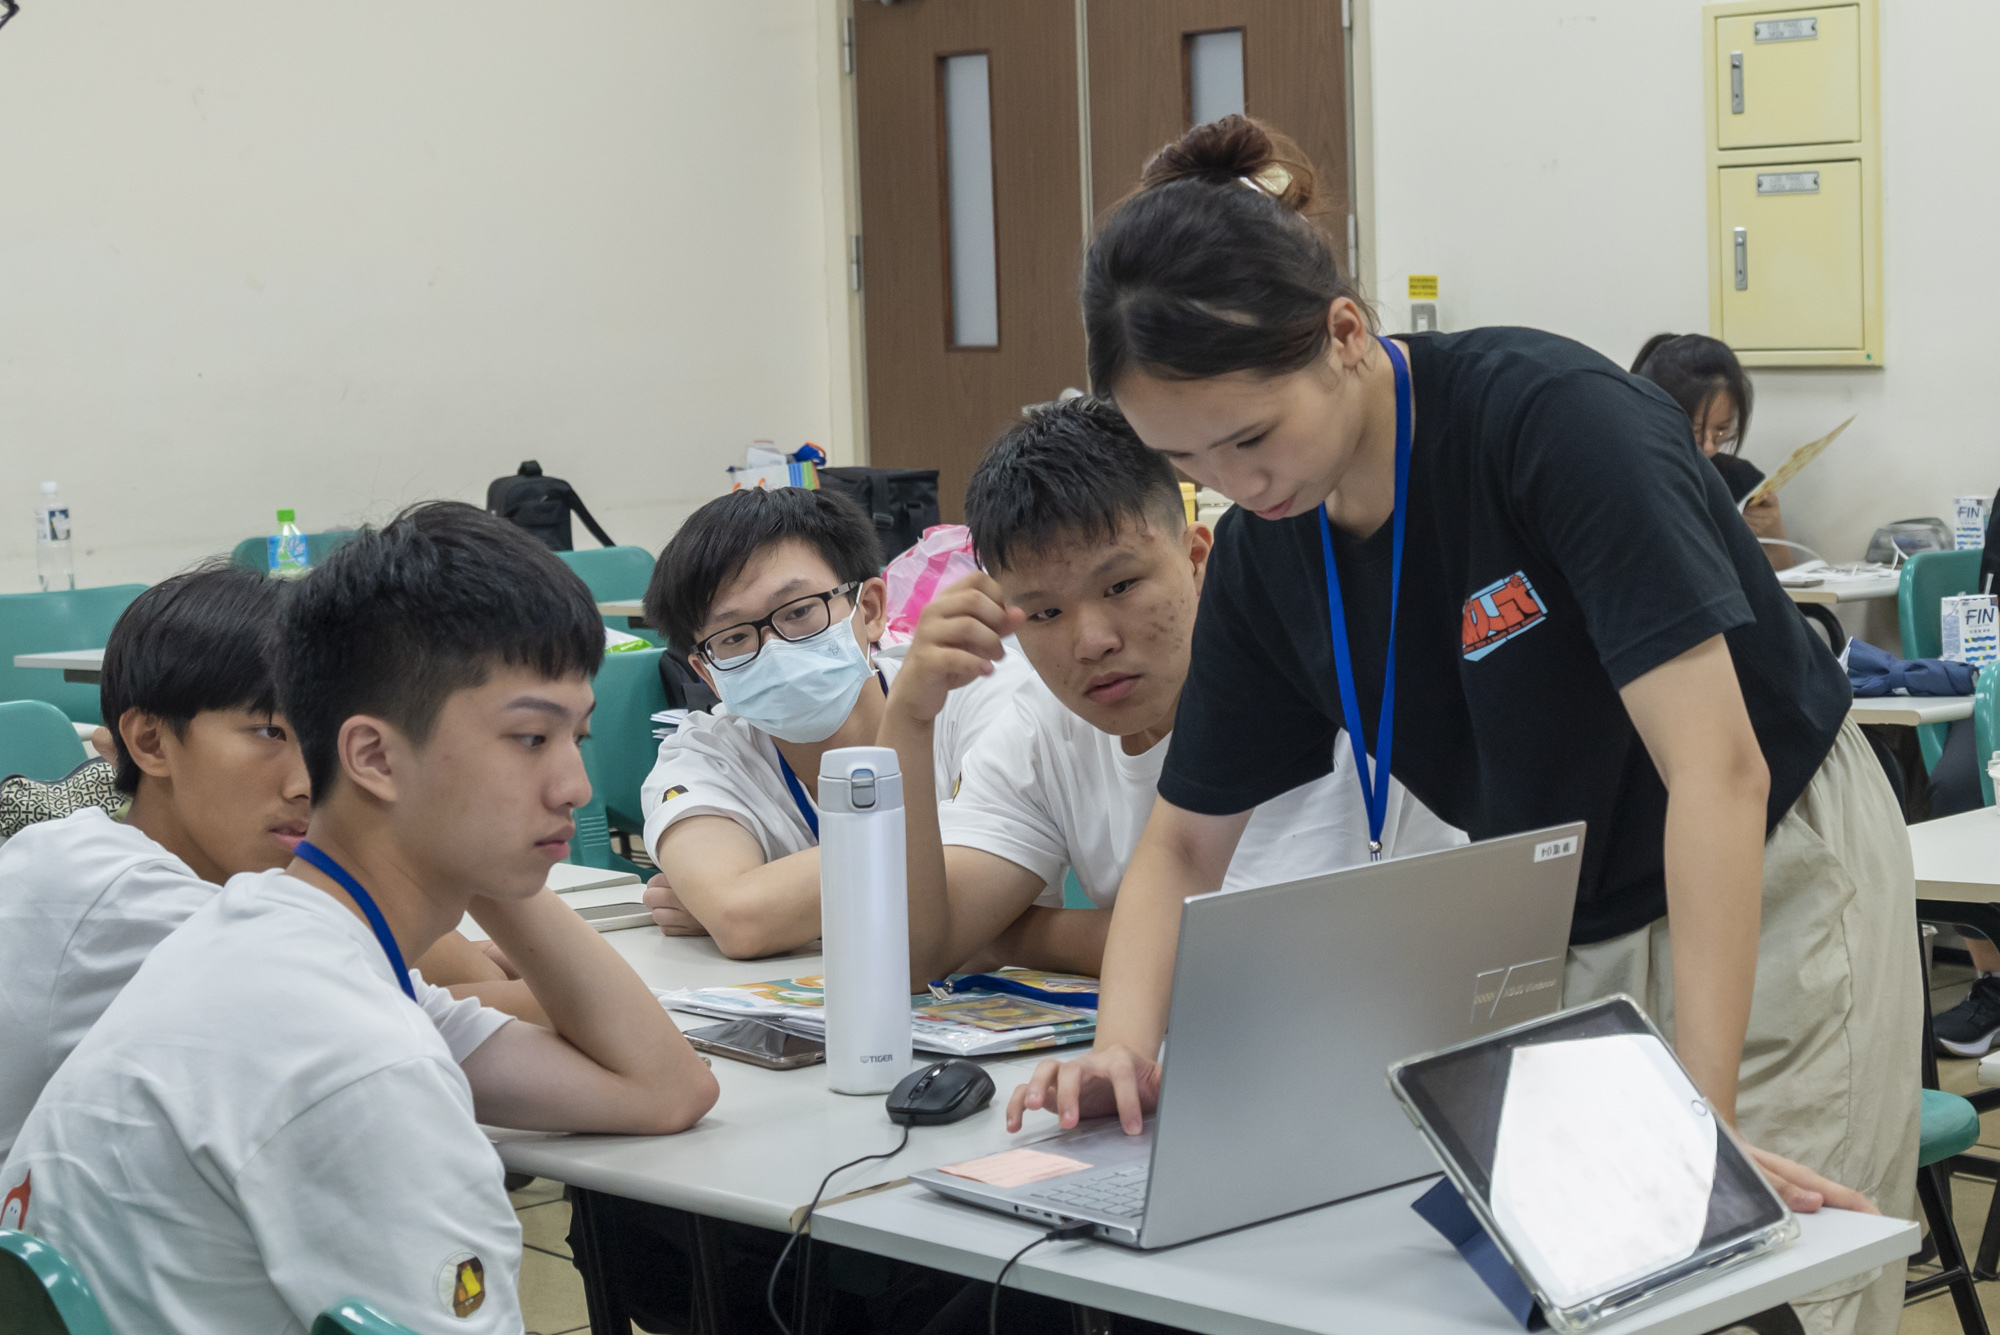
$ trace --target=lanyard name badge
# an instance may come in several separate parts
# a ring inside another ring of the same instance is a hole
[[[780,751],[777,756],[783,778],[802,817],[812,833],[815,843],[819,841],[820,827],[817,812],[793,769]],[[878,667],[876,675],[886,695],[889,688],[886,678]]]
[[[1365,743],[1349,647],[1349,638],[1326,505],[1318,508],[1335,665],[1346,728],[1353,751],[1368,820],[1371,863],[1381,859],[1393,739],[1393,707],[1395,687],[1396,626],[1406,522],[1408,477],[1412,446],[1412,394],[1407,362],[1391,341],[1378,337],[1393,365],[1396,399],[1395,493],[1392,520],[1391,594],[1388,642],[1373,767]]]
[[[354,900],[361,909],[382,948],[404,993],[415,1003],[416,998],[401,951],[375,901],[356,879],[328,855],[309,842],[302,840],[295,848],[295,854],[338,883]]]

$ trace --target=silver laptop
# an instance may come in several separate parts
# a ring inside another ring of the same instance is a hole
[[[939,1194],[1051,1225],[1093,1224],[1095,1236],[1140,1249],[1169,1246],[1437,1173],[1434,1158],[1390,1093],[1385,1074],[1390,1064],[1560,1010],[1563,972],[1585,829],[1578,823],[1355,868],[1282,885],[1192,897],[1184,905],[1169,1022],[1168,1057],[1157,1114],[1132,1138],[1110,1118],[1038,1141],[1033,1148],[1083,1161],[1091,1166],[1015,1188],[999,1188],[933,1168],[910,1177]]]

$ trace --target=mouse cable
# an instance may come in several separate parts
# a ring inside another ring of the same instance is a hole
[[[813,1215],[832,1177],[845,1170],[869,1161],[887,1159],[901,1152],[908,1145],[912,1124],[904,1124],[902,1137],[897,1145],[888,1151],[862,1156],[834,1168],[826,1174],[812,1200],[778,1256],[767,1284],[767,1308],[781,1335],[793,1335],[791,1328],[780,1315],[775,1296],[779,1277],[789,1256],[801,1233],[807,1232]],[[801,1253],[800,1279],[802,1285],[808,1274],[810,1237],[808,1233],[807,1250]]]
[[[997,1317],[1000,1294],[1006,1275],[1027,1252],[1048,1242],[1082,1239],[1090,1236],[1094,1228],[1093,1224],[1086,1222],[1051,1229],[1023,1247],[1007,1260],[993,1284],[989,1308],[989,1335],[998,1335]]]

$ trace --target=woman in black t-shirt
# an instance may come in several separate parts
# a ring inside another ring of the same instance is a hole
[[[1739,454],[1750,417],[1753,391],[1738,359],[1726,344],[1709,336],[1661,334],[1649,338],[1635,358],[1631,371],[1664,389],[1689,416],[1698,446],[1722,476],[1733,501],[1740,504],[1766,475]],[[1777,497],[1773,492],[1743,510],[1743,517],[1756,537],[1784,542],[1787,538]],[[1785,569],[1794,563],[1789,547],[1768,545],[1765,551],[1775,569]]]
[[[1094,390],[1116,401],[1147,445],[1238,504],[1220,522],[1157,808],[1122,885],[1107,947],[1096,1050],[1072,1063],[1045,1062],[1010,1105],[1010,1128],[1029,1107],[1076,1117],[1118,1111],[1130,1131],[1155,1091],[1182,899],[1217,888],[1253,806],[1330,771],[1339,726],[1377,748],[1385,686],[1394,683],[1392,771],[1425,804],[1477,840],[1579,819],[1588,822],[1566,985],[1569,1003],[1630,989],[1664,1025],[1705,1093],[1760,1146],[1760,1160],[1795,1208],[1867,1204],[1833,1178],[1913,1209],[1919,1011],[1908,840],[1879,765],[1850,721],[1846,679],[1804,628],[1715,471],[1688,447],[1688,419],[1668,396],[1576,343],[1528,329],[1382,339],[1336,267],[1332,240],[1305,216],[1311,172],[1287,142],[1239,116],[1197,128],[1158,156],[1091,246],[1083,283]],[[1336,572],[1352,666],[1336,661],[1329,572]]]

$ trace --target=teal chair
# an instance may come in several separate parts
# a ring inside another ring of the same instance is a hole
[[[265,535],[245,539],[237,544],[231,555],[231,565],[268,572],[268,539]],[[348,529],[305,534],[310,565],[318,565],[333,551],[355,535],[356,530]]]
[[[16,654],[103,648],[120,614],[147,587],[139,583],[62,591],[0,595],[0,700],[45,700],[76,722],[102,723],[97,684],[67,682],[62,672],[44,668],[16,668],[13,661]]]
[[[0,702],[0,777],[19,774],[44,783],[64,778],[89,758],[71,721],[56,707],[38,699]]]
[[[659,753],[651,715],[668,707],[659,675],[660,659],[665,650],[655,649],[606,654],[594,685],[596,704],[583,754],[593,787],[592,808],[600,809],[606,825],[606,853],[609,829],[642,835],[644,822],[639,792]],[[586,865],[641,871],[625,859],[610,854],[610,861],[584,861]],[[584,852],[587,809],[578,811],[580,855]]]
[[[1939,1266],[1938,1272],[1906,1284],[1906,1302],[1920,1299],[1945,1288],[1951,1292],[1962,1329],[1968,1335],[1987,1335],[1987,1325],[1951,1212],[1950,1159],[1973,1148],[1980,1135],[1979,1115],[1968,1099],[1928,1087],[1921,1090],[1921,1118],[1918,1177],[1919,1202]]]
[[[556,552],[557,556],[584,580],[595,602],[642,600],[653,573],[654,559],[644,548],[633,546],[614,546],[599,549]],[[665,643],[655,629],[631,625],[629,617],[606,618],[606,624],[623,634],[634,635],[657,647]]]
[[[317,1317],[309,1335],[418,1335],[415,1331],[388,1317],[370,1305],[357,1299],[348,1299],[328,1308]]]
[[[1973,716],[1975,763],[1978,772],[1984,806],[1996,805],[1996,795],[1988,765],[1995,751],[2000,749],[2000,666],[1980,671],[1975,687]]]
[[[0,1327],[10,1335],[111,1335],[111,1329],[94,1294],[80,1272],[52,1246],[27,1233],[0,1229]]]
[[[1901,567],[1898,600],[1902,658],[1938,658],[1942,649],[1940,604],[1943,597],[1975,592],[1982,552],[1978,548],[1960,551],[1920,553],[1909,558]],[[1942,753],[1949,724],[1920,725],[1917,730],[1926,771],[1934,769]]]

